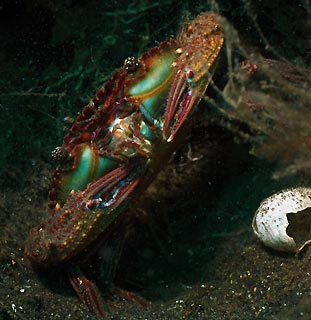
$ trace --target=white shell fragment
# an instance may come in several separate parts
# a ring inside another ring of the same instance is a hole
[[[254,216],[252,226],[255,234],[265,245],[278,251],[293,252],[293,253],[301,251],[305,246],[311,242],[311,188],[299,187],[301,188],[295,188],[283,190],[267,198],[261,203]]]

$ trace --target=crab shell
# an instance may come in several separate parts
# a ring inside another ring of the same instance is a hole
[[[143,54],[139,59],[128,58],[123,66],[104,86],[84,109],[64,139],[64,144],[53,153],[60,163],[55,172],[51,190],[49,195],[51,200],[49,205],[52,211],[50,218],[32,230],[26,245],[25,253],[32,262],[48,266],[66,261],[80,252],[98,238],[120,214],[126,210],[128,203],[137,197],[145,190],[173,153],[183,141],[187,130],[186,124],[189,117],[202,98],[209,83],[224,42],[223,33],[219,26],[217,14],[204,13],[188,24],[184,25],[177,39],[165,42]]]

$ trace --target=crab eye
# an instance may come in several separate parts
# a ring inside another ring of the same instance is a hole
[[[192,81],[194,77],[194,73],[192,69],[188,69],[186,72],[187,81],[189,82],[193,82]]]
[[[139,67],[139,63],[138,59],[132,56],[125,59],[124,64],[124,66],[127,72],[131,73],[135,73],[133,72],[137,71],[138,67]]]
[[[64,161],[69,159],[70,157],[70,156],[69,152],[65,149],[61,147],[56,147],[52,152],[52,157],[58,160],[59,161]]]

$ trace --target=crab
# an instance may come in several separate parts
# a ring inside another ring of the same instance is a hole
[[[126,209],[133,200],[140,196],[167,162],[186,137],[191,115],[202,98],[211,80],[224,44],[224,36],[217,14],[207,12],[199,15],[196,19],[183,25],[177,38],[162,43],[157,47],[151,49],[138,58],[128,57],[121,68],[97,93],[76,119],[64,139],[63,145],[54,150],[53,155],[59,162],[54,174],[49,195],[51,214],[49,218],[31,231],[26,244],[25,253],[33,264],[48,267],[71,264],[83,252],[94,246],[98,247],[110,237],[111,223],[126,216]],[[97,289],[80,273],[75,272],[71,282],[81,298],[92,312],[106,319]]]

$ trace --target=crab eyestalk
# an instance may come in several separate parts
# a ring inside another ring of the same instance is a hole
[[[180,55],[172,65],[178,70],[173,82],[170,90],[164,119],[163,134],[163,138],[168,142],[172,141],[189,116],[202,98],[208,85],[211,81],[216,64],[224,43],[224,35],[218,21],[218,16],[212,13],[204,13],[188,25],[184,27],[178,39],[181,46],[175,51]]]

